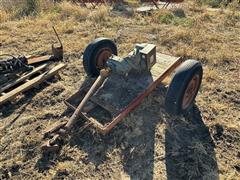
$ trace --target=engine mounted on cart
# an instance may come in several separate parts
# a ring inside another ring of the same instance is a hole
[[[156,62],[156,46],[152,44],[137,44],[134,49],[127,57],[123,58],[113,55],[110,57],[106,63],[106,66],[110,68],[112,72],[112,73],[116,73],[122,75],[127,75],[131,72],[140,73],[144,71],[149,71],[151,68]]]

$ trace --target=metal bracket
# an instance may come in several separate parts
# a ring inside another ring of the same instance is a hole
[[[60,46],[55,47],[53,43],[52,46],[52,51],[54,58],[56,58],[58,60],[62,60],[63,58],[63,46],[58,34],[55,28],[53,27],[55,26],[52,27],[55,34],[60,45]]]

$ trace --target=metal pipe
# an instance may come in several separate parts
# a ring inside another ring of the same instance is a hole
[[[78,119],[81,112],[84,106],[92,95],[96,92],[97,89],[103,82],[109,74],[109,70],[108,69],[104,69],[100,71],[100,74],[90,89],[81,102],[78,106],[68,122],[65,127],[67,129],[65,130],[70,130],[77,120]]]

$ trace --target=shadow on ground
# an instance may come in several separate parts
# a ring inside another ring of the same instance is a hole
[[[184,115],[184,119],[175,119],[168,123],[165,133],[165,150],[167,177],[169,179],[204,179],[219,180],[218,169],[215,154],[214,147],[215,147],[209,131],[208,127],[206,127],[202,119],[201,114],[197,106],[194,106],[188,114]]]
[[[162,118],[156,115],[156,111],[153,107],[161,108],[157,100],[149,103],[142,112],[142,110],[135,111],[133,117],[127,118],[128,123],[121,123],[107,135],[103,136],[92,130],[87,130],[82,133],[78,133],[78,127],[75,127],[69,141],[71,147],[78,148],[88,154],[82,160],[85,164],[94,163],[96,171],[103,171],[101,164],[107,163],[109,159],[108,153],[118,149],[121,151],[121,163],[125,172],[129,175],[131,179],[152,179],[160,174],[154,174],[154,169],[164,167],[157,167],[155,160],[155,147],[156,143],[165,143],[165,157],[161,158],[162,164],[166,166],[166,173],[167,179],[208,179],[215,180],[219,179],[218,174],[218,168],[215,155],[213,142],[208,129],[205,125],[202,119],[201,114],[197,106],[194,106],[190,112],[181,117],[171,117],[167,116],[166,122],[165,137],[162,142],[156,141],[156,126],[163,123]],[[51,156],[43,157],[37,162],[36,167],[38,170],[43,171],[47,170],[55,165],[49,159],[53,158],[62,161],[70,157]],[[69,117],[71,116],[72,112],[67,110],[64,114]]]
[[[167,122],[167,127],[165,130],[165,157],[161,161],[165,161],[166,167],[167,179],[205,179],[218,180],[218,169],[214,149],[214,145],[207,127],[204,124],[201,117],[200,112],[197,107],[194,107],[193,111],[181,118],[175,118],[170,121],[172,122]],[[100,165],[106,162],[108,159],[106,152],[110,152],[116,148],[120,148],[122,155],[122,162],[124,170],[130,177],[132,179],[153,179],[154,175],[154,168],[163,168],[154,166],[155,143],[155,130],[157,124],[161,123],[158,118],[150,118],[143,114],[137,114],[142,117],[141,133],[137,136],[131,136],[131,132],[135,133],[131,127],[121,124],[109,134],[105,136],[102,136],[89,130],[84,133],[73,135],[70,140],[70,146],[79,148],[87,153],[88,155],[84,161],[87,165],[90,162],[94,164],[97,171],[101,171]],[[126,135],[126,129],[128,132]]]
[[[195,106],[191,112],[182,118],[176,118],[167,123],[167,127],[165,131],[165,156],[164,160],[166,165],[167,179],[210,179],[215,180],[219,179],[218,174],[218,168],[215,155],[213,142],[208,129],[204,124],[198,108]],[[91,162],[95,164],[96,170],[102,170],[97,167],[109,159],[105,153],[117,148],[121,148],[123,157],[122,162],[125,172],[133,179],[153,179],[154,175],[154,168],[154,164],[155,129],[157,124],[161,123],[158,118],[148,117],[143,114],[138,114],[138,116],[142,117],[141,133],[137,136],[131,136],[128,132],[126,136],[126,128],[134,133],[134,129],[120,125],[108,135],[104,137],[97,134],[93,134],[90,130],[83,134],[78,134],[70,139],[70,145],[78,148],[88,153],[88,156],[85,163]]]
[[[13,114],[14,112],[16,115],[14,118],[7,121],[5,126],[4,127],[0,127],[0,130],[5,130],[9,127],[20,118],[22,114],[26,111],[26,109],[30,103],[31,103],[33,98],[40,92],[42,91],[50,85],[50,83],[54,83],[58,80],[57,79],[56,77],[51,77],[53,78],[49,78],[46,82],[48,83],[43,83],[34,88],[31,89],[24,92],[19,96],[21,96],[19,99],[10,101],[11,102],[6,102],[6,103],[0,106],[0,120],[6,118],[7,118]]]

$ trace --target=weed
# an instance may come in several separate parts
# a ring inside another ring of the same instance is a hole
[[[190,18],[185,17],[185,14],[181,11],[174,12],[166,11],[164,12],[160,12],[157,17],[158,21],[165,24],[170,24],[178,26],[188,27],[192,27],[194,24],[195,20]]]
[[[174,21],[175,17],[172,13],[167,13],[165,14],[161,14],[158,16],[159,20],[161,23],[170,24]]]
[[[5,12],[7,11],[1,10],[0,11],[0,23],[5,22],[9,20],[11,16],[10,17],[9,13]]]
[[[209,5],[214,8],[218,8],[224,6],[226,6],[233,1],[229,0],[199,0],[197,1],[201,4],[205,4]]]
[[[55,6],[58,8],[56,8],[56,12],[61,14],[62,19],[66,19],[70,17],[74,17],[77,21],[82,21],[87,19],[85,18],[87,18],[89,14],[89,10],[88,9],[79,7],[69,2],[63,2]]]
[[[106,21],[109,13],[109,8],[105,7],[103,7],[99,8],[99,9],[95,11],[90,14],[90,20],[91,20],[96,23],[102,23]]]
[[[22,7],[17,10],[17,12],[16,16],[18,17],[22,17],[32,15],[36,15],[38,11],[38,0],[26,0]]]
[[[226,14],[224,21],[225,25],[228,26],[234,26],[238,23],[240,22],[240,13],[235,11],[231,11],[231,12]]]

